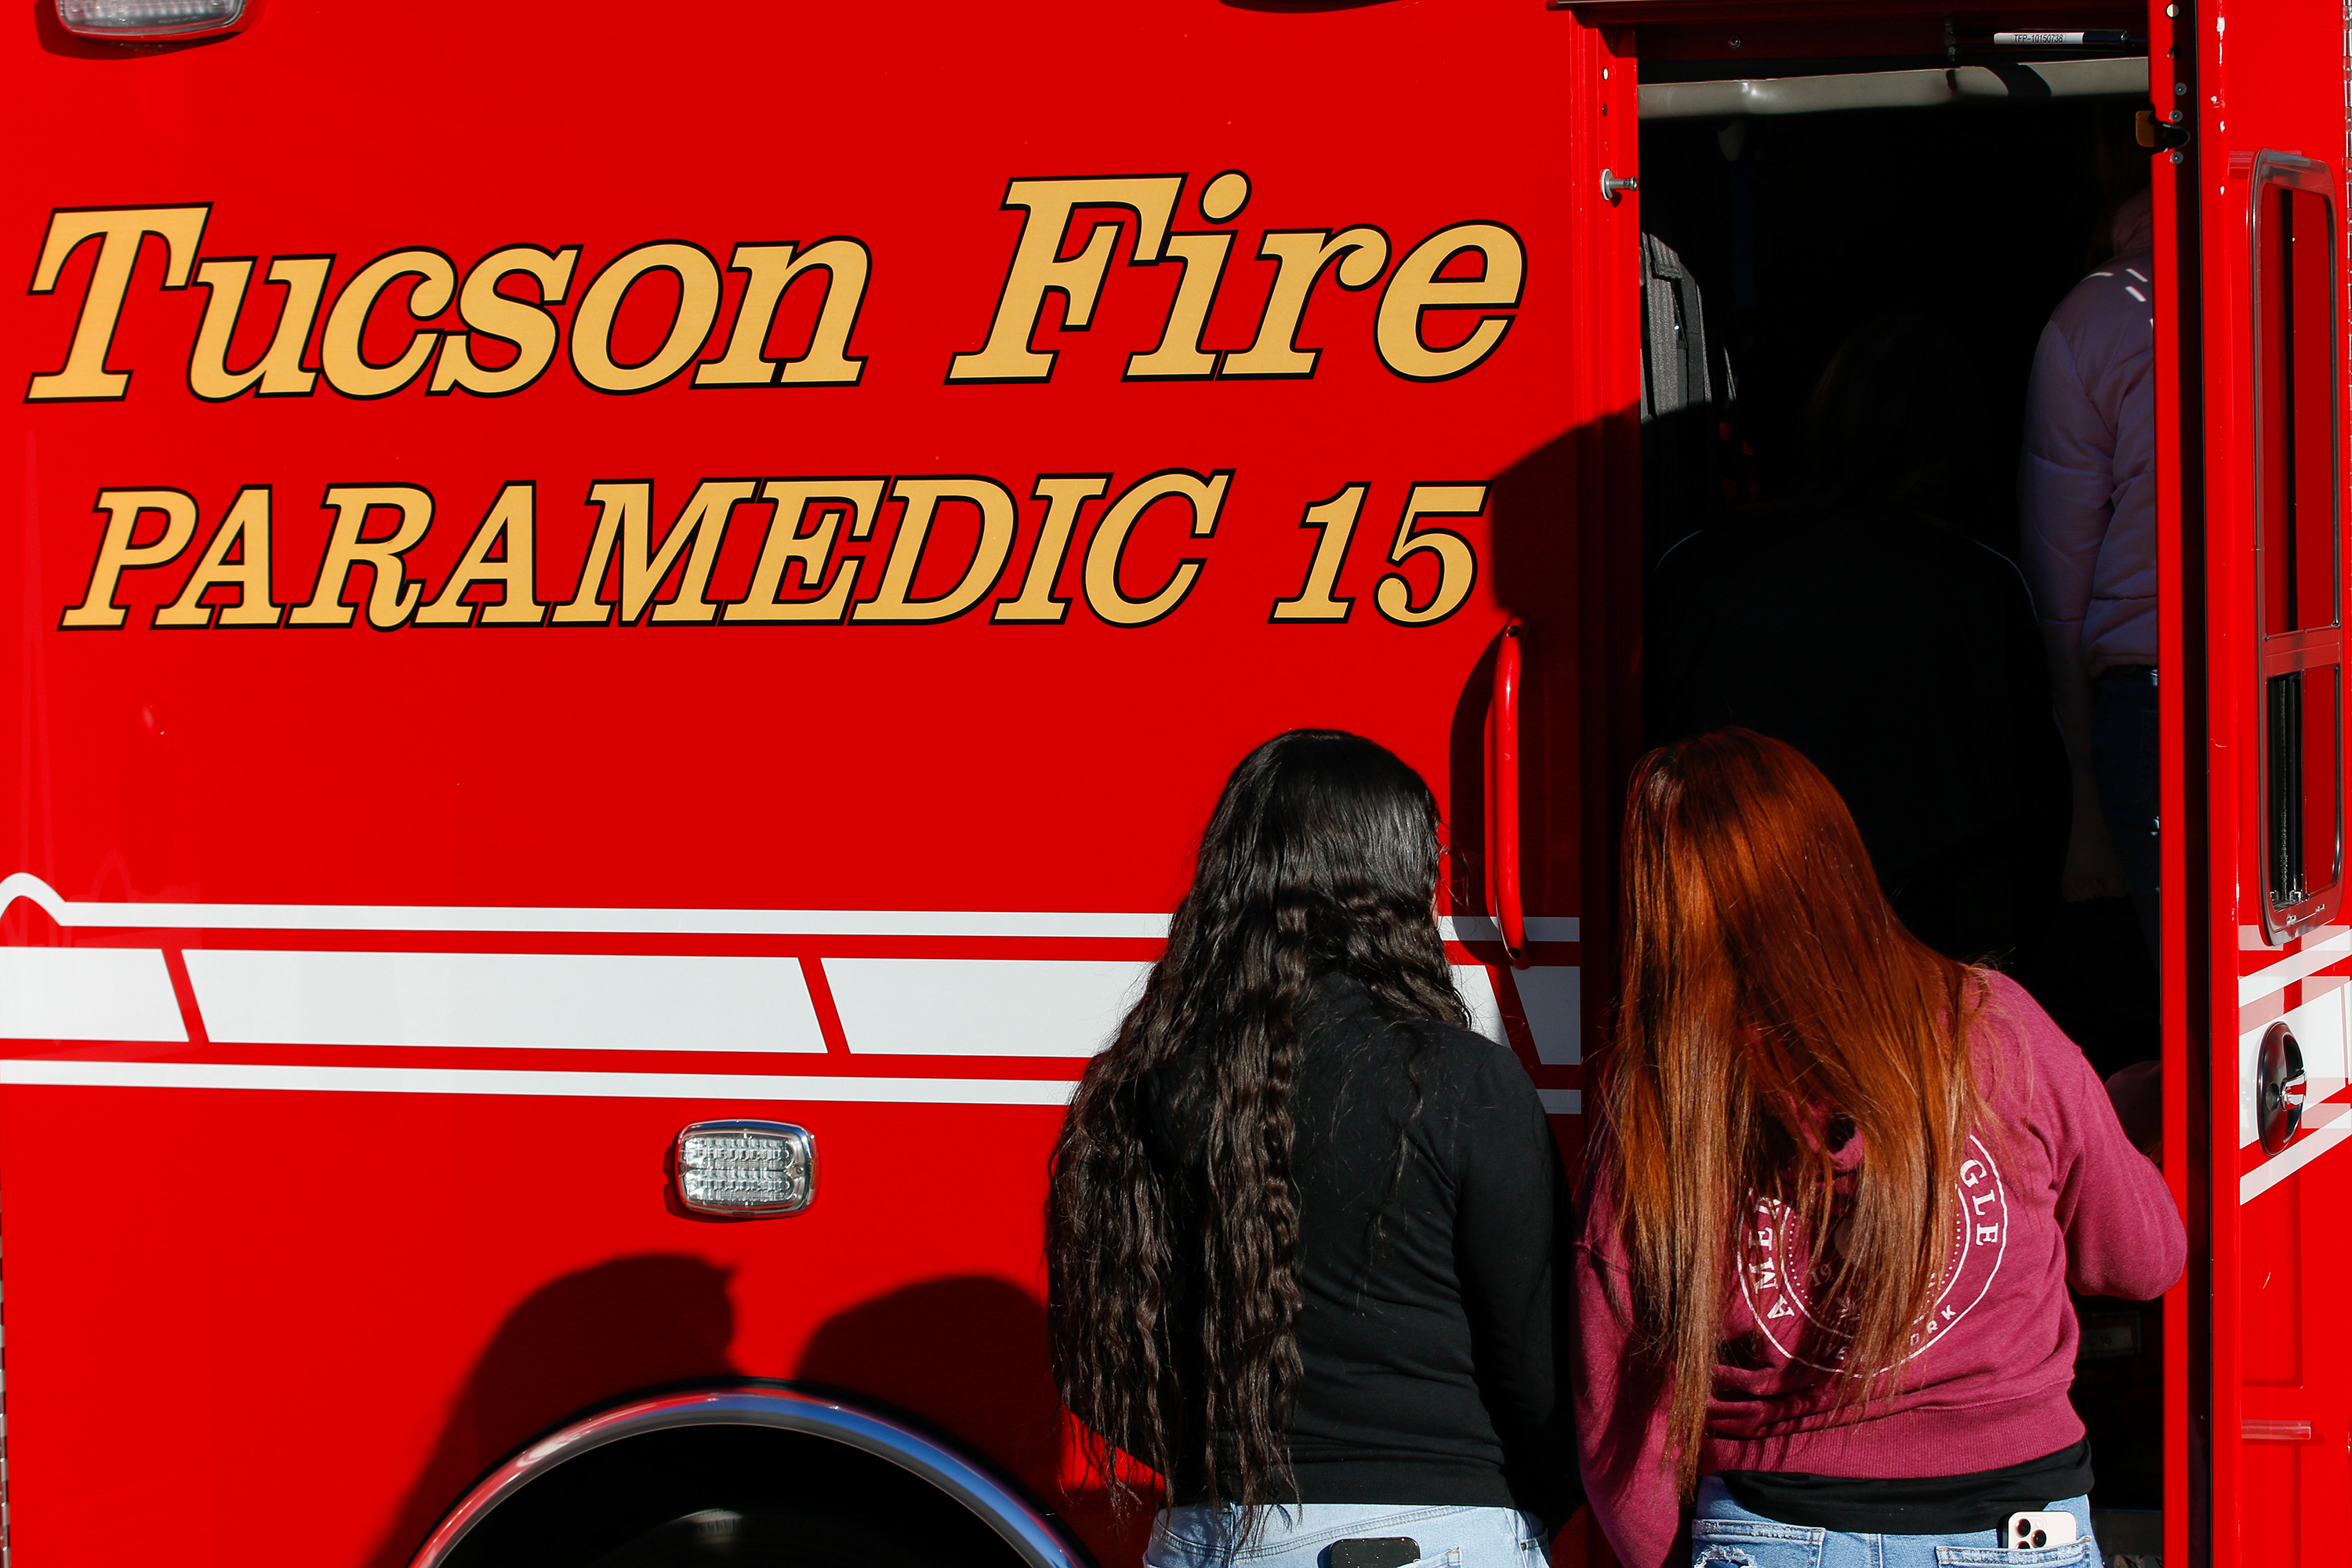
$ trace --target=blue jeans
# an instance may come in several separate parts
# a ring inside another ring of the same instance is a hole
[[[1709,1476],[1699,1482],[1692,1530],[1692,1564],[1721,1568],[1949,1568],[1953,1565],[1993,1565],[1997,1568],[2098,1568],[2102,1562],[2094,1537],[2086,1496],[2049,1502],[2042,1511],[2072,1513],[2077,1521],[2078,1542],[2038,1550],[2006,1550],[2000,1531],[1924,1536],[1847,1532],[1780,1523],[1739,1508],[1718,1479]]]
[[[1248,1564],[1250,1568],[1326,1568],[1333,1542],[1364,1538],[1409,1538],[1417,1543],[1422,1562],[1433,1568],[1544,1568],[1546,1532],[1535,1516],[1504,1508],[1311,1503],[1267,1507],[1259,1534],[1243,1549],[1243,1511],[1236,1508],[1179,1507],[1161,1515],[1143,1559],[1148,1568],[1226,1568],[1230,1564]]]
[[[2092,763],[2103,812],[2152,956],[2158,952],[2159,811],[2159,743],[2157,673],[2151,666],[2116,666],[2102,671],[2094,683],[2091,744]]]

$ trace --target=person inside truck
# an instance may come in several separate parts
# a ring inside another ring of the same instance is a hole
[[[2021,556],[2046,640],[2055,705],[2070,763],[2073,812],[2062,887],[2069,900],[2130,894],[2151,955],[2158,947],[2158,807],[2157,622],[2153,243],[2151,198],[2145,189],[2118,207],[2112,225],[2113,258],[2083,279],[2058,307],[2042,335],[2033,364],[2020,479]]]
[[[2013,947],[2025,912],[2055,879],[2062,762],[2050,715],[2046,666],[2030,598],[2013,563],[1969,536],[1990,493],[1981,469],[1983,400],[1968,358],[1948,331],[1921,319],[1893,317],[1869,321],[1849,335],[1822,376],[1808,407],[1803,476],[1790,496],[1689,536],[1666,553],[1653,580],[1644,659],[1653,741],[1667,741],[1735,724],[1791,743],[1828,775],[1852,810],[1880,879],[1906,926],[1937,951],[1970,962]]]
[[[1335,731],[1291,731],[1259,746],[1233,772],[1200,842],[1194,882],[1173,915],[1168,946],[1111,1045],[1089,1064],[1055,1147],[1047,1218],[1048,1315],[1060,1397],[1089,1434],[1102,1484],[1129,1518],[1141,1501],[1112,1447],[1164,1479],[1165,1496],[1145,1560],[1155,1568],[1208,1568],[1246,1551],[1254,1568],[1381,1568],[1419,1562],[1472,1568],[1538,1568],[1549,1536],[1576,1503],[1562,1362],[1554,1352],[1555,1218],[1567,1213],[1559,1156],[1540,1099],[1511,1048],[1468,1030],[1433,913],[1442,848],[1434,796],[1414,770],[1371,741]]]
[[[2094,1564],[2089,1445],[2068,1397],[2080,1331],[2067,1289],[2147,1300],[2182,1272],[2187,1236],[2156,1165],[2132,1145],[2087,1060],[2016,982],[1937,953],[1906,931],[1879,888],[1853,820],[1826,777],[1790,745],[1729,729],[1652,751],[1635,766],[1622,844],[1621,1009],[1606,1064],[1571,1279],[1577,1326],[1572,1371],[1581,1472],[1598,1521],[1626,1568],[1706,1563],[1761,1568],[1937,1568],[1952,1550],[2042,1546],[2032,1563]]]

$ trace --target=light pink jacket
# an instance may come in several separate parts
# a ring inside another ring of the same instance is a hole
[[[2152,264],[2150,199],[2144,192],[2118,210],[2113,233],[2117,254],[2075,286],[2053,313],[2041,338],[2032,374],[2021,478],[2021,561],[2039,616],[2062,649],[2079,655],[2088,675],[2118,664],[2157,663]]]

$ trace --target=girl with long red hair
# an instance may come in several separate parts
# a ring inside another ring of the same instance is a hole
[[[2078,1332],[2067,1291],[2153,1299],[2179,1276],[2186,1236],[2158,1170],[2128,1142],[2093,1068],[2029,995],[2003,975],[1948,960],[1911,937],[1890,910],[1846,806],[1819,771],[1785,743],[1731,729],[1658,749],[1637,765],[1624,826],[1622,1012],[1611,1047],[1575,1264],[1580,1357],[1574,1372],[1584,1482],[1601,1524],[1627,1568],[1681,1562],[1818,1568],[1935,1568],[1939,1563],[2099,1563],[2089,1522],[2090,1453],[2068,1397]]]

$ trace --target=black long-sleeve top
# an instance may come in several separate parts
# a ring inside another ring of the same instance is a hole
[[[1579,1500],[1562,1337],[1556,1316],[1555,1262],[1568,1206],[1559,1151],[1535,1088],[1511,1050],[1465,1028],[1386,1019],[1360,984],[1327,974],[1299,1017],[1301,1059],[1293,1091],[1296,1131],[1292,1167],[1300,1212],[1296,1275],[1302,1300],[1297,1331],[1304,1373],[1289,1439],[1298,1501],[1523,1508],[1557,1525]]]

